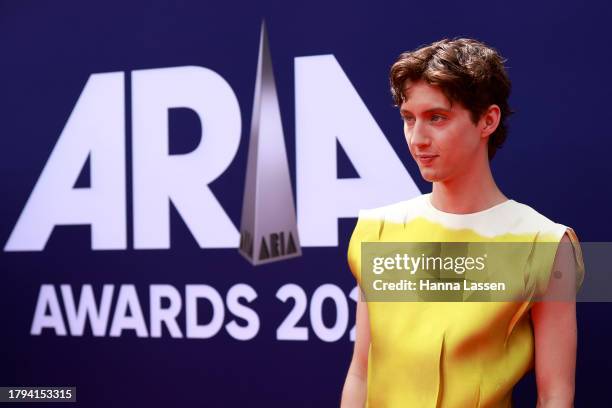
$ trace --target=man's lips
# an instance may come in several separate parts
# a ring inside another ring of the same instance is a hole
[[[419,163],[423,165],[427,165],[432,163],[438,156],[439,155],[431,154],[417,154],[416,156]]]

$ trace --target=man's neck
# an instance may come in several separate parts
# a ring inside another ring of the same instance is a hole
[[[493,178],[488,162],[482,168],[476,171],[471,171],[449,180],[434,182],[432,189],[431,202],[434,207],[445,212],[460,214],[467,214],[482,211],[508,200],[508,199],[498,188]]]

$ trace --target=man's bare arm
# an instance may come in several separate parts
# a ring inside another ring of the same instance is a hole
[[[534,304],[531,313],[535,334],[535,370],[538,395],[537,408],[564,408],[573,407],[575,388],[575,376],[577,341],[576,305],[575,300],[576,268],[573,249],[567,233],[562,239],[557,252],[548,287],[542,301]]]
[[[366,302],[361,299],[357,301],[356,314],[356,335],[353,354],[343,389],[341,403],[341,408],[350,408],[357,407],[361,408],[365,406],[367,385],[367,376],[368,356],[370,344],[370,332],[368,311]]]

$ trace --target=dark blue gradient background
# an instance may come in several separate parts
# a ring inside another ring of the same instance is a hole
[[[612,197],[610,189],[612,166],[609,104],[612,96],[609,76],[611,7],[609,2],[507,2],[309,1],[305,2],[157,1],[0,1],[0,184],[0,243],[3,247],[88,78],[93,73],[188,65],[206,66],[225,77],[238,97],[242,114],[242,137],[238,154],[227,171],[211,187],[234,223],[239,225],[261,19],[266,18],[291,171],[295,181],[293,58],[301,56],[333,53],[422,191],[431,189],[421,178],[405,147],[399,114],[392,105],[387,81],[388,68],[400,52],[444,37],[471,36],[496,46],[507,59],[513,86],[511,102],[517,113],[511,118],[509,140],[493,161],[495,179],[507,196],[531,206],[553,220],[573,227],[582,241],[610,241]],[[303,258],[253,268],[234,250],[200,250],[179,216],[173,211],[170,251],[90,251],[90,227],[56,227],[43,253],[0,253],[0,385],[77,385],[78,406],[337,406],[353,346],[346,335],[336,343],[324,343],[311,332],[309,342],[276,341],[275,329],[292,307],[275,299],[275,291],[286,282],[298,283],[310,295],[322,283],[335,283],[348,294],[355,284],[346,264],[346,247],[355,219],[341,219],[339,248],[304,248]],[[93,284],[98,297],[103,283],[134,283],[147,319],[148,284],[169,283],[183,291],[185,283],[205,283],[215,286],[222,295],[237,281],[252,285],[259,295],[252,305],[262,320],[259,334],[251,341],[237,342],[223,330],[209,340],[172,339],[166,330],[162,339],[139,338],[129,331],[120,338],[94,338],[87,327],[84,337],[57,337],[47,329],[42,336],[29,336],[38,291],[42,283]],[[609,346],[612,341],[611,304],[578,304],[579,342],[575,407],[606,406],[609,374],[612,368]],[[199,122],[194,116],[179,110],[171,114],[171,148],[178,153],[191,150],[199,141]],[[536,390],[532,373],[515,388],[516,407],[535,406]],[[131,248],[131,198],[128,194],[128,241]],[[324,317],[333,324],[333,309],[326,304]],[[350,172],[350,164],[341,159],[339,173]],[[350,327],[355,320],[351,301]],[[309,326],[306,312],[301,323]]]

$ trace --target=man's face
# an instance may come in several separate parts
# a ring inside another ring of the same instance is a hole
[[[482,152],[486,147],[487,137],[482,137],[482,133],[477,125],[472,122],[469,111],[457,102],[451,103],[438,87],[430,85],[424,81],[409,82],[404,92],[405,98],[400,108],[404,123],[404,132],[410,152],[418,165],[422,176],[426,180],[431,182],[440,181],[449,181],[459,175],[468,173]]]

